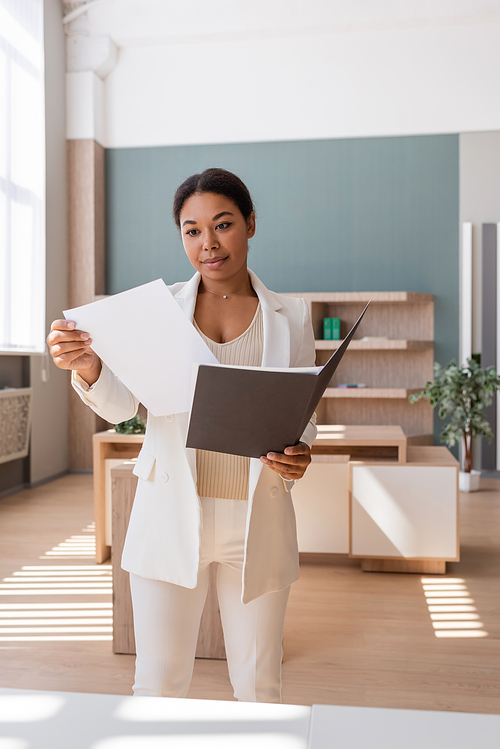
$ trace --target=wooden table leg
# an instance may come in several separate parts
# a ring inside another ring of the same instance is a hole
[[[96,563],[100,564],[108,560],[111,554],[111,548],[106,544],[105,531],[105,460],[108,447],[107,443],[94,439],[93,444],[94,497],[95,532],[96,544]]]

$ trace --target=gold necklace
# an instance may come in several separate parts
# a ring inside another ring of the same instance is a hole
[[[209,289],[205,286],[203,288],[210,293],[214,294],[224,299],[228,299],[228,295],[218,293]],[[248,290],[250,287],[251,289],[251,284],[247,284],[249,285],[242,290],[243,291],[235,292],[229,296],[233,296],[241,294]]]

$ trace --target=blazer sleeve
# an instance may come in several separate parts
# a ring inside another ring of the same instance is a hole
[[[139,401],[102,361],[101,374],[96,382],[90,387],[74,370],[71,375],[71,384],[82,400],[97,414],[110,423],[115,424],[131,419],[138,412]]]
[[[308,367],[315,366],[315,341],[311,318],[309,312],[309,307],[306,300],[302,299],[303,306],[302,315],[302,336],[301,343],[296,361],[293,362],[293,367]],[[317,432],[316,423],[316,415],[314,412],[302,435],[301,440],[311,447],[316,437]],[[293,487],[295,480],[286,479],[281,476],[285,489],[289,492]]]

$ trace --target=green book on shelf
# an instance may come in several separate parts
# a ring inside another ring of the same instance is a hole
[[[323,318],[323,340],[340,340],[340,318]]]

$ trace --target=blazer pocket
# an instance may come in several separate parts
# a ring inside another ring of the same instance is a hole
[[[146,481],[150,479],[153,472],[154,466],[156,461],[156,457],[146,449],[142,448],[137,459],[136,464],[133,470],[133,474]]]

